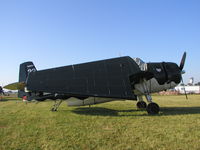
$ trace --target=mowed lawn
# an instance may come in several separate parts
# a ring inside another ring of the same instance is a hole
[[[78,107],[68,107],[64,101],[57,112],[53,112],[49,111],[54,101],[49,101],[38,103],[30,103],[26,104],[18,100],[11,99],[7,101],[0,101],[0,150],[7,150],[11,149],[18,150],[38,150],[42,149],[53,150],[61,149],[72,150],[158,150],[189,150],[200,149],[200,95],[189,95],[189,100],[186,100],[184,96],[153,96],[154,101],[160,105],[161,110],[159,115],[148,115],[145,110],[137,110],[135,101],[118,101],[95,105],[89,108],[88,106]]]

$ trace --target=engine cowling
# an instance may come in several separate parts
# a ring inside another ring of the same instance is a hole
[[[181,79],[181,72],[177,64],[173,63],[170,63],[162,62],[160,63],[147,63],[147,71],[150,72],[160,85],[164,85],[163,84],[172,82],[172,81],[176,83],[176,84],[180,83]]]

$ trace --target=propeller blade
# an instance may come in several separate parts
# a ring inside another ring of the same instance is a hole
[[[184,52],[184,53],[181,60],[179,68],[181,69],[179,70],[183,70],[186,58],[186,52]]]
[[[182,89],[184,89],[184,93],[186,97],[187,100],[188,98],[185,88],[185,85],[182,77],[182,83],[184,88]]]
[[[25,87],[25,83],[23,82],[15,82],[17,83],[13,83],[5,86],[3,88],[11,90],[24,90]]]

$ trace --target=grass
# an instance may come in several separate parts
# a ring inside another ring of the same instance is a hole
[[[200,149],[200,95],[191,95],[187,101],[184,96],[153,96],[154,101],[160,105],[161,109],[160,114],[152,116],[147,114],[146,110],[137,110],[135,101],[118,101],[95,105],[90,108],[88,106],[80,107],[67,107],[66,103],[62,103],[57,113],[49,111],[54,102],[49,101],[38,103],[28,103],[27,105],[18,100],[12,98],[0,102],[0,150],[7,150],[11,149],[18,150],[38,150],[42,149],[54,150],[56,149],[77,150],[152,150],[158,149],[160,150],[179,150]]]

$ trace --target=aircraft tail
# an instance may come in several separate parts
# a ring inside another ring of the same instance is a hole
[[[27,78],[29,73],[37,71],[33,63],[34,62],[27,62],[20,64],[19,75],[19,83],[26,83]],[[22,89],[18,89],[18,97],[24,98],[26,95],[26,97],[28,96],[27,93],[27,91],[26,93],[24,88]]]
[[[27,62],[20,64],[19,77],[19,82],[25,82],[27,78],[29,73],[37,71],[33,63],[34,62]]]
[[[31,100],[31,96],[32,94],[30,92],[26,91],[26,84],[29,73],[37,71],[33,63],[31,62],[24,62],[26,63],[22,63],[20,66],[19,73],[19,82],[14,83],[4,86],[5,89],[16,90],[18,90],[18,97],[29,100]]]

